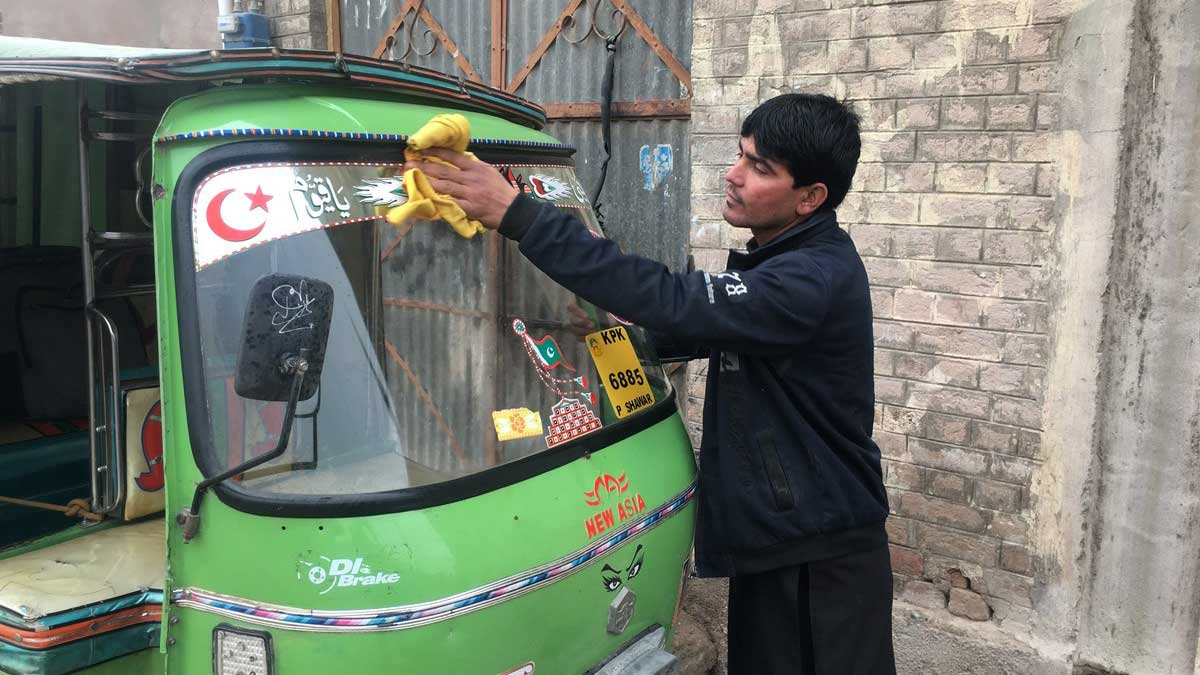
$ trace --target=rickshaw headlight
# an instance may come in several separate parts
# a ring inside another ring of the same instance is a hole
[[[273,647],[270,633],[239,628],[226,624],[220,624],[213,629],[213,675],[273,675],[274,671]]]

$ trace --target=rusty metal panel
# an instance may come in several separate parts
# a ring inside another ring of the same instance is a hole
[[[612,123],[612,156],[604,189],[601,195],[601,210],[604,216],[606,233],[621,245],[623,250],[659,260],[677,271],[682,269],[686,256],[690,216],[690,163],[689,122],[685,120],[619,120]],[[547,132],[577,149],[575,160],[580,181],[590,194],[595,190],[604,156],[600,122],[558,122],[548,125]],[[669,153],[672,167],[664,167],[661,158]],[[650,167],[643,166],[643,155],[649,155]]]
[[[690,215],[690,165],[689,122],[685,120],[633,119],[612,122],[612,158],[601,202],[607,233],[627,251],[654,258],[679,271],[686,257]],[[539,103],[570,102],[600,102],[606,55],[605,42],[594,33],[577,45],[567,40],[581,39],[592,18],[582,9],[574,15],[578,22],[555,41],[516,93]],[[627,27],[617,43],[613,101],[675,99],[685,95],[677,78],[632,27]],[[509,79],[517,72],[567,3],[563,0],[512,3],[509,20]],[[631,4],[667,48],[690,69],[692,0],[637,0]],[[577,175],[590,193],[595,190],[604,153],[600,121],[551,122],[546,131],[576,148]],[[604,1],[596,17],[599,31],[612,31],[611,5]],[[654,158],[665,155],[671,158],[670,170],[655,170]],[[642,153],[649,154],[650,166],[643,170]]]
[[[591,18],[583,8],[573,16],[580,24],[567,29],[550,48],[516,94],[539,103],[599,101],[606,54],[604,41],[594,33],[577,45],[564,38],[580,39],[591,24]],[[618,40],[617,67],[613,99],[623,101],[681,98],[681,84],[644,40],[629,26]],[[511,3],[509,19],[509,80],[519,70],[544,35],[554,24],[566,4],[566,0],[533,0]],[[692,0],[638,0],[631,4],[668,49],[689,69],[692,35]],[[604,1],[598,13],[597,22],[599,30],[608,32],[614,25],[609,16],[613,6]]]
[[[488,76],[491,62],[491,4],[481,0],[425,0],[424,6],[445,31],[486,84],[490,84]],[[343,50],[348,53],[372,56],[404,4],[401,0],[342,0],[341,15]],[[408,60],[411,64],[431,68],[448,74],[466,76],[439,42],[430,55],[424,56],[419,52],[426,52],[438,41],[434,35],[425,35],[428,28],[423,21],[418,21],[414,30],[414,46]],[[395,46],[381,58],[399,60],[407,45],[406,30],[397,33]]]

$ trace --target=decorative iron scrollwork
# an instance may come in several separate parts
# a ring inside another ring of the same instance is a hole
[[[628,25],[628,19],[623,10],[610,0],[586,0],[586,5],[580,8],[585,12],[585,23],[581,23],[572,15],[564,16],[563,23],[562,38],[573,44],[579,44],[585,41],[592,33],[605,42],[615,42],[623,33]],[[606,3],[613,7],[609,17],[610,25],[608,30],[601,28],[598,20],[599,10]],[[582,26],[582,37],[573,38],[568,32],[572,26]]]
[[[432,30],[425,28],[422,37],[428,43],[428,47],[419,47],[415,34],[421,13],[424,9],[425,0],[418,0],[415,6],[404,10],[402,17],[402,29],[387,37],[387,47],[392,59],[407,67],[413,53],[423,57],[433,54],[437,47],[438,42]],[[396,35],[404,33],[404,47],[402,52],[397,56],[394,51],[397,43]]]

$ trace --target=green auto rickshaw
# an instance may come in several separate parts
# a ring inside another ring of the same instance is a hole
[[[514,246],[493,233],[465,239],[440,220],[389,225],[381,215],[408,199],[399,174],[406,139],[435,114],[458,111],[471,121],[473,150],[522,190],[575,214],[602,236],[574,169],[572,149],[539,131],[546,119],[540,107],[501,91],[392,62],[310,50],[161,51],[0,37],[0,671],[11,673],[432,673],[463,674],[667,673],[679,667],[666,650],[692,542],[696,488],[692,449],[664,371],[643,331],[575,298],[525,261]],[[596,319],[593,340],[572,333],[564,309],[575,302]]]

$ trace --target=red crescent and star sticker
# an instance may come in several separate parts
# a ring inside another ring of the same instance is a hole
[[[226,198],[237,190],[233,188],[229,188],[218,192],[210,201],[206,210],[206,218],[209,228],[220,238],[230,242],[242,242],[255,238],[265,227],[268,221],[264,220],[259,226],[247,230],[239,229],[231,226],[224,219],[221,212],[222,206]],[[254,193],[244,192],[244,196],[249,199],[250,204],[247,213],[260,208],[264,213],[269,213],[268,203],[275,196],[264,194],[260,184]]]

